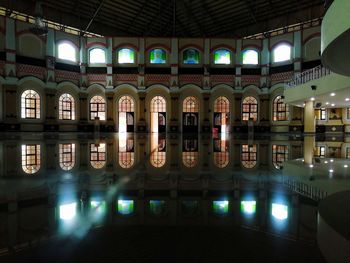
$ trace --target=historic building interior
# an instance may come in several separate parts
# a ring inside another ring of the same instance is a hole
[[[350,262],[350,73],[348,48],[350,41],[350,2],[346,0],[284,0],[213,1],[209,0],[151,0],[147,1],[113,0],[68,1],[0,0],[0,262],[29,261],[37,262],[64,261],[120,262],[161,261],[176,262],[201,261],[277,262]]]

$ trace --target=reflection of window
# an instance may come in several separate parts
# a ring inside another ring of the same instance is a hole
[[[350,119],[350,108],[347,108],[347,119]]]
[[[105,50],[101,48],[94,48],[90,50],[89,55],[89,61],[91,64],[96,63],[106,63],[106,59]]]
[[[325,155],[326,147],[324,146],[316,146],[315,149],[314,156],[317,157],[325,157]]]
[[[256,50],[250,49],[243,52],[243,64],[257,65],[258,63],[258,52]]]
[[[122,214],[123,215],[129,215],[133,213],[134,211],[134,200],[127,200],[119,199],[118,202],[117,209],[118,213]]]
[[[198,64],[199,62],[199,52],[195,49],[189,48],[191,49],[186,49],[183,53],[183,63],[186,64]]]
[[[91,98],[90,103],[90,119],[93,120],[97,117],[99,117],[100,120],[105,120],[106,116],[105,107],[105,101],[103,97],[99,96],[95,96]]]
[[[229,100],[225,97],[221,96],[217,98],[214,103],[214,112],[223,113],[229,113],[230,111],[230,105]]]
[[[70,170],[74,167],[75,163],[75,144],[69,143],[67,144],[59,144],[59,161],[60,167],[64,170]]]
[[[349,159],[350,159],[350,147],[346,148],[346,158]]]
[[[106,144],[104,143],[100,143],[102,144],[91,144],[90,147],[90,163],[93,168],[98,169],[102,168],[105,164],[106,160]]]
[[[291,46],[288,44],[281,44],[274,48],[273,53],[273,62],[279,62],[286,61],[291,59]]]
[[[163,215],[166,211],[166,202],[163,200],[150,200],[150,204],[149,202],[150,208],[150,212],[154,215]]]
[[[40,103],[40,97],[38,93],[36,91],[32,90],[27,90],[22,93],[21,98],[21,118],[34,119],[40,119],[40,108],[41,110]]]
[[[320,108],[322,109],[315,109],[315,112],[316,120],[326,120],[326,115],[327,117],[326,113],[327,113],[325,108]]]
[[[242,107],[242,117],[243,121],[248,121],[249,119],[253,119],[253,121],[257,121],[258,107],[257,100],[253,97],[249,96],[251,97],[247,97],[243,100]]]
[[[74,99],[71,95],[66,93],[67,94],[62,94],[59,98],[59,119],[62,120],[74,120],[75,118],[75,104]]]
[[[274,218],[282,221],[287,219],[288,217],[288,206],[282,204],[272,203],[272,208],[271,213]]]
[[[155,96],[151,101],[151,112],[166,112],[166,102],[164,98],[160,96]]]
[[[283,163],[284,162],[288,160],[288,146],[286,145],[273,145],[272,148],[273,160],[273,164],[276,169],[280,169]]]
[[[164,139],[159,139],[158,135],[157,134],[153,134],[151,138],[151,149],[150,162],[153,167],[158,168],[159,168],[165,165],[166,161],[166,140]]]
[[[225,200],[219,201],[213,201],[213,210],[214,214],[219,215],[227,215],[229,211],[229,201]]]
[[[252,168],[256,165],[257,161],[257,145],[252,145],[244,144],[242,145],[241,160],[243,167],[248,168]]]
[[[183,162],[184,166],[189,167],[187,168],[192,168],[196,166],[197,165],[198,157],[198,152],[183,152],[182,155]]]
[[[188,96],[190,97],[186,97],[183,102],[183,112],[198,112],[199,110],[198,100],[194,97],[192,96]]]
[[[165,64],[166,62],[166,52],[162,49],[157,48],[150,51],[150,63],[153,64]]]
[[[119,139],[119,161],[119,165],[123,168],[127,169],[132,167],[134,163],[134,140],[132,139],[123,138],[120,134]]]
[[[126,64],[131,63],[129,64],[135,63],[135,51],[132,49],[127,48],[123,48],[118,51],[118,63],[121,64]]]
[[[40,168],[41,162],[41,158],[40,145],[36,144],[30,144],[26,145],[22,145],[21,149],[22,153],[21,152],[22,158],[22,168],[25,173],[29,174],[33,174],[37,172]]]
[[[223,49],[219,49],[214,52],[214,64],[230,64],[231,62],[231,52],[229,50]]]
[[[71,43],[65,42],[58,44],[58,58],[61,59],[70,61],[75,62],[76,62],[76,50],[75,46]]]
[[[213,143],[214,163],[215,166],[219,168],[223,168],[227,166],[229,162],[229,147],[228,142],[227,140],[215,139]]]
[[[284,100],[282,96],[278,96],[274,99],[273,104],[273,121],[284,121],[288,120],[289,116],[289,107],[284,102]]]

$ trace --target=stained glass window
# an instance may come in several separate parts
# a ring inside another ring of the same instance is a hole
[[[40,114],[41,106],[40,97],[38,93],[36,91],[32,90],[27,90],[22,93],[21,98],[21,118],[30,119],[40,119]]]
[[[223,113],[229,113],[230,111],[230,105],[229,100],[225,97],[221,96],[217,98],[214,103],[214,112]]]
[[[257,145],[253,145],[243,144],[241,150],[241,160],[243,167],[248,168],[252,168],[256,165],[257,161]]]
[[[198,101],[195,97],[191,96],[187,97],[186,97],[183,102],[183,112],[198,112],[199,110],[199,105]]]
[[[106,53],[104,49],[100,48],[94,48],[89,51],[89,61],[91,64],[96,63],[102,63],[100,64],[106,63]]]
[[[59,144],[59,161],[60,167],[64,170],[70,170],[74,167],[75,163],[75,144],[71,143],[66,143],[68,144]]]
[[[155,96],[151,101],[150,106],[151,104],[151,112],[166,112],[166,102],[164,98],[160,96]]]
[[[41,152],[40,145],[36,144],[28,144],[26,145],[22,145],[21,150],[22,164],[22,168],[25,173],[29,174],[33,174],[39,171],[41,164]]]
[[[66,93],[67,94],[62,94],[59,98],[59,119],[62,120],[75,120],[75,103],[74,99],[71,95]]]
[[[288,105],[284,103],[284,100],[282,96],[278,96],[274,99],[273,104],[273,121],[284,121],[288,120],[289,116],[289,109]]]
[[[123,48],[118,51],[118,63],[121,64],[131,64],[135,63],[135,51],[133,49],[127,48]]]
[[[252,49],[248,49],[243,52],[243,64],[253,65],[257,65],[259,62],[259,58],[258,53],[257,51]]]
[[[183,55],[183,63],[186,64],[199,64],[199,52],[195,49],[192,48],[184,50]]]
[[[166,62],[166,51],[162,49],[158,48],[157,48],[150,51],[150,63],[153,64],[165,64]]]
[[[93,168],[98,169],[103,168],[106,162],[106,144],[104,143],[100,143],[102,144],[91,144],[90,147],[90,163]]]
[[[214,64],[231,64],[231,52],[229,50],[225,49],[219,49],[214,52]]]
[[[118,102],[119,108],[119,112],[134,112],[134,101],[131,97],[126,95],[127,96],[122,96],[119,100],[119,104]]]
[[[71,43],[65,42],[58,44],[58,58],[61,59],[70,61],[75,62],[76,62],[77,59],[76,50],[75,46]]]
[[[273,53],[273,62],[280,62],[287,61],[291,59],[291,46],[288,44],[281,44],[274,48]]]
[[[249,119],[253,119],[253,121],[257,121],[258,111],[258,105],[257,100],[253,97],[249,96],[251,97],[247,97],[243,100],[242,107],[242,120],[244,121],[248,121]]]
[[[104,120],[106,119],[106,115],[105,100],[103,97],[99,96],[95,96],[91,98],[90,103],[90,120],[94,120],[98,116],[100,120]]]
[[[280,169],[283,163],[288,160],[288,146],[286,145],[273,145],[272,148],[272,154],[273,164],[276,169]]]

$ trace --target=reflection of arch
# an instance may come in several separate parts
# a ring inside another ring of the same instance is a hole
[[[158,135],[153,134],[151,137],[151,149],[150,162],[153,167],[158,168],[162,167],[165,165],[166,161],[166,140],[164,139],[159,139]]]
[[[182,152],[182,158],[184,166],[189,167],[187,168],[192,168],[196,166],[198,161],[198,152]]]
[[[93,168],[98,169],[102,168],[105,165],[106,161],[106,144],[104,143],[100,143],[102,144],[91,144],[90,147],[90,163]]]
[[[288,120],[289,116],[289,109],[288,105],[284,103],[284,98],[280,95],[273,100],[273,121],[284,121]]]
[[[247,96],[249,97],[245,97],[242,103],[242,120],[245,121],[249,121],[247,120],[253,119],[253,121],[257,121],[258,115],[258,104],[257,99],[251,96]]]
[[[276,169],[280,169],[283,163],[284,162],[288,160],[288,146],[286,145],[273,145],[272,148],[272,155],[273,164]]]
[[[218,168],[222,168],[226,167],[229,163],[229,152],[228,141],[223,139],[215,139],[213,143],[213,149],[214,155],[213,153],[214,159],[214,165],[218,167]]]
[[[118,161],[120,166],[125,169],[131,168],[134,164],[135,160],[134,151],[134,142],[133,138],[128,139],[126,135],[127,134],[119,134],[119,138],[118,157]]]
[[[243,167],[248,168],[252,168],[256,165],[257,161],[257,146],[256,144],[252,145],[244,144],[241,147],[241,160]]]
[[[71,143],[67,143],[63,144],[59,144],[59,161],[60,167],[64,170],[70,170],[74,167],[75,163],[75,144]]]
[[[40,119],[41,105],[41,100],[39,95],[36,91],[32,90],[26,90],[22,93],[21,98],[21,118],[30,119]]]
[[[29,174],[33,174],[39,171],[41,164],[41,152],[40,145],[38,144],[25,144],[27,145],[22,145],[21,149],[22,163],[22,168],[25,173]]]

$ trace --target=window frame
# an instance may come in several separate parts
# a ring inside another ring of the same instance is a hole
[[[169,64],[169,55],[166,49],[162,47],[155,47],[151,48],[147,53],[148,53],[148,63],[153,66],[160,66]],[[163,63],[157,63],[151,62],[151,52],[155,50],[157,50],[157,49],[161,50],[165,52],[165,62]]]
[[[59,107],[58,114],[58,119],[61,121],[75,121],[76,119],[76,101],[74,97],[69,93],[62,93],[59,97],[58,104],[59,102],[58,109]],[[70,105],[70,110],[64,110],[63,108],[64,104],[62,103],[67,103],[69,102],[63,101],[63,99],[67,99],[67,98],[71,100]],[[69,112],[70,118],[67,118],[69,119],[62,117],[64,116],[64,112]],[[66,97],[64,98],[61,97],[65,96],[66,94]]]
[[[284,100],[283,95],[278,95],[274,98],[272,108],[272,118],[273,122],[278,122],[289,121],[290,116],[289,105],[284,102]],[[280,110],[280,106],[283,105],[284,105],[284,110]],[[281,119],[279,118],[280,114],[285,118]],[[281,101],[282,99],[282,103]]]
[[[272,63],[273,64],[277,65],[278,64],[290,64],[292,62],[293,58],[293,45],[291,43],[284,41],[283,41],[274,45],[271,51]],[[290,55],[289,59],[278,61],[276,61],[276,50],[282,46],[288,46],[290,49]]]
[[[315,117],[316,121],[327,121],[328,114],[327,113],[327,108],[317,108],[313,110],[315,111]],[[320,115],[320,118],[316,117],[318,116],[317,112],[319,111],[320,112],[319,117]],[[323,115],[324,113],[324,118],[322,117]]]
[[[241,105],[241,117],[243,122],[246,122],[250,120],[252,114],[256,114],[256,119],[253,118],[253,122],[258,122],[259,120],[259,103],[258,99],[257,99],[253,96],[247,96],[243,98]],[[255,104],[252,103],[244,103],[245,100],[249,98],[253,98],[256,102]],[[252,112],[251,110],[253,104],[253,106],[255,105],[256,107],[256,112]],[[245,105],[248,105],[249,109],[249,111],[244,111]],[[244,120],[244,114],[248,114],[248,119],[246,120]]]
[[[289,146],[287,145],[272,144],[272,162],[274,166],[276,169],[280,169],[282,167],[282,163],[288,161],[289,153]]]
[[[78,56],[79,52],[79,48],[76,44],[69,40],[61,40],[56,43],[57,48],[56,49],[56,60],[59,62],[67,64],[71,64],[75,65],[79,63],[80,61],[79,57]],[[62,58],[59,57],[60,53],[59,50],[59,46],[63,44],[67,44],[74,48],[75,54],[75,60],[73,60]]]
[[[37,91],[33,89],[26,89],[21,93],[20,102],[21,120],[40,120],[42,117],[42,109],[41,111],[42,105],[42,100],[41,96],[38,91]],[[27,110],[32,111],[34,110],[34,114],[30,114],[28,115],[33,115],[35,117],[26,117],[28,116]],[[30,105],[34,105],[34,107],[27,107],[28,104],[27,101],[28,100],[34,101],[35,102],[29,103]],[[35,98],[29,98],[27,97],[31,95],[35,96]]]
[[[212,63],[214,66],[218,66],[225,67],[225,66],[232,65],[233,63],[233,53],[234,55],[233,51],[228,48],[224,47],[219,47],[215,49],[214,48],[212,55]],[[229,52],[230,56],[230,63],[216,63],[215,60],[215,56],[216,52],[221,51],[219,50],[224,50]]]
[[[257,165],[258,151],[258,145],[256,144],[251,144],[253,145],[247,144],[242,144],[241,147],[241,162],[243,167],[247,169],[251,169],[255,167]],[[255,151],[251,151],[251,147],[255,147]],[[243,148],[245,148],[245,146],[247,146],[247,150]]]
[[[105,48],[101,46],[94,46],[88,49],[88,57],[89,65],[93,66],[100,65],[106,65],[107,63],[107,55],[106,48]],[[106,61],[102,62],[91,62],[91,52],[94,50],[98,50],[96,49],[101,50],[104,52],[104,60]]]
[[[89,119],[90,121],[94,121],[96,117],[99,117],[99,120],[102,121],[106,121],[107,114],[107,110],[106,105],[107,107],[106,99],[101,95],[94,95],[90,98],[88,108],[89,106]],[[98,97],[102,98],[103,102],[92,102],[92,99],[96,97]],[[104,111],[99,111],[100,105],[104,105]],[[104,118],[102,119],[100,118],[100,114],[98,114],[103,112],[104,114]],[[96,109],[98,110],[92,110],[92,105],[95,105],[96,103]],[[92,114],[95,113],[96,113],[96,115],[93,119],[92,117]]]
[[[122,47],[119,47],[116,51],[116,64],[122,66],[134,65],[137,64],[137,50],[136,52],[135,48],[130,47],[126,46]],[[124,49],[132,50],[134,54],[134,62],[130,63],[120,63],[119,60],[119,52]]]
[[[201,60],[201,53],[197,48],[193,47],[188,47],[184,49],[181,53],[182,55],[181,60],[181,64],[187,66],[196,66],[200,65],[202,61]],[[196,63],[185,63],[184,56],[185,56],[185,52],[188,52],[189,50],[193,50],[197,52],[198,54],[198,62]]]
[[[59,164],[62,170],[67,171],[71,170],[75,167],[76,161],[76,147],[75,143],[59,143]],[[66,148],[65,150],[65,146],[68,146],[69,145],[69,150],[68,152]],[[68,162],[66,156],[70,157]]]
[[[256,48],[252,48],[249,47],[245,48],[242,52],[242,65],[245,67],[256,67],[260,65],[260,53]],[[254,51],[257,55],[257,63],[255,64],[248,63],[244,63],[244,54],[250,51]]]
[[[22,170],[25,174],[29,174],[32,175],[36,173],[40,170],[41,166],[41,145],[39,144],[22,144],[21,147],[21,164]],[[34,156],[34,161],[36,161],[32,164],[28,164],[28,157],[31,157],[29,156]],[[34,147],[34,153],[28,153],[28,149],[30,151],[29,147]]]

